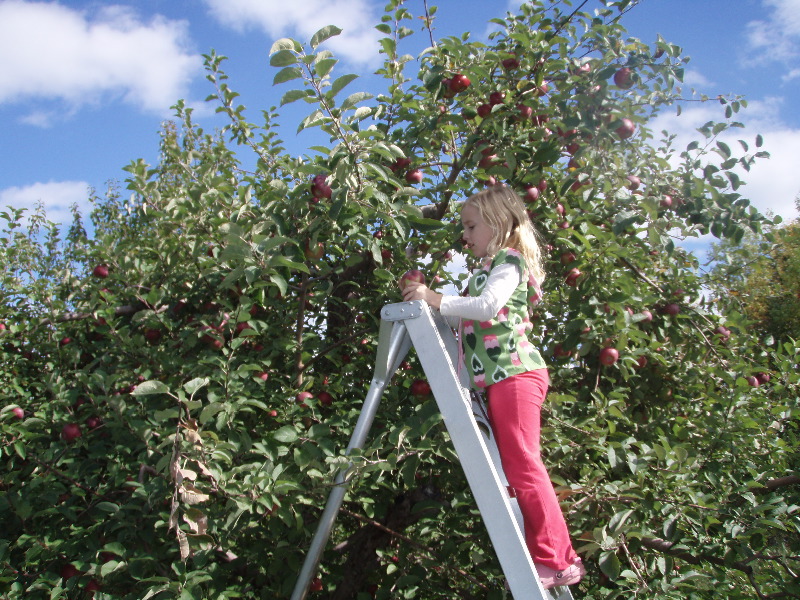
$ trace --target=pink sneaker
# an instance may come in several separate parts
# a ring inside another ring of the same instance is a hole
[[[580,560],[577,561],[565,569],[558,571],[541,564],[535,564],[536,569],[545,590],[558,586],[564,586],[577,584],[586,573],[585,569]]]

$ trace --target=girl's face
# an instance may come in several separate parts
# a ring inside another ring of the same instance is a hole
[[[486,222],[482,218],[477,208],[470,204],[466,204],[462,209],[461,214],[463,229],[463,238],[467,246],[477,258],[482,258],[487,256],[488,248],[493,236],[493,232]]]

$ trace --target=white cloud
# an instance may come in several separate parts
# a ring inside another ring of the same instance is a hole
[[[55,100],[65,103],[67,113],[110,98],[119,98],[144,110],[164,114],[187,91],[190,80],[202,70],[202,57],[187,51],[187,23],[156,16],[145,23],[129,8],[112,5],[102,8],[92,15],[52,2],[30,2],[19,0],[0,1],[0,54],[8,58],[0,63],[0,103],[32,103],[30,114],[24,121],[45,126],[57,112],[52,109],[45,111],[35,105],[36,100]]]
[[[283,37],[296,37],[301,43],[307,43],[316,31],[327,25],[335,25],[343,30],[340,35],[330,39],[326,44],[334,53],[356,64],[372,64],[379,60],[377,40],[382,35],[373,28],[379,20],[374,3],[367,0],[303,0],[292,2],[281,0],[205,0],[211,15],[223,25],[240,32],[253,28],[260,29],[273,38],[266,46],[265,52],[274,40]]]
[[[80,181],[63,181],[59,182],[37,183],[23,187],[12,187],[0,190],[0,210],[5,210],[8,206],[18,209],[27,209],[27,217],[39,204],[43,205],[47,220],[55,223],[66,224],[70,223],[72,219],[70,209],[73,205],[77,205],[85,217],[89,208],[90,187],[88,183]]]
[[[766,19],[753,21],[747,23],[747,40],[751,50],[756,52],[755,62],[766,61],[793,62],[800,54],[800,0],[763,0],[764,7],[767,12]]]
[[[749,102],[747,107],[735,115],[735,119],[745,124],[745,129],[735,128],[721,135],[719,139],[729,145],[734,154],[744,152],[738,140],[744,140],[749,146],[749,153],[756,153],[755,136],[761,134],[764,141],[762,149],[770,153],[770,158],[758,159],[749,172],[740,168],[735,171],[746,184],[737,191],[745,197],[762,213],[770,212],[780,216],[785,220],[792,220],[798,217],[794,201],[800,193],[800,171],[797,167],[797,158],[800,154],[800,130],[786,126],[778,116],[782,102],[780,98],[769,97],[762,100]],[[679,117],[675,113],[663,114],[649,124],[657,138],[663,129],[677,136],[674,147],[681,151],[693,140],[703,141],[697,129],[709,121],[719,122],[724,120],[723,108],[714,102],[709,102],[684,110]]]

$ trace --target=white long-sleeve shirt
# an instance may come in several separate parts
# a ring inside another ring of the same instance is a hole
[[[509,301],[513,293],[521,281],[521,273],[515,265],[505,263],[491,270],[486,285],[480,295],[476,297],[453,296],[451,295],[443,296],[441,300],[440,313],[445,316],[450,324],[456,323],[459,318],[478,321],[487,321],[495,317],[498,313]]]

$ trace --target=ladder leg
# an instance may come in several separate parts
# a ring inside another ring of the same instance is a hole
[[[521,515],[517,515],[508,494],[499,456],[494,457],[491,448],[495,442],[481,431],[473,413],[472,403],[460,382],[448,346],[452,345],[452,333],[438,326],[433,313],[427,306],[416,316],[397,315],[404,321],[428,380],[477,505],[514,598],[530,600],[570,600],[572,596],[567,586],[544,591],[525,543]],[[397,312],[399,305],[384,306],[384,313]]]
[[[394,373],[408,352],[411,342],[403,322],[391,323],[382,321],[381,325],[375,371],[370,387],[346,452],[350,455],[351,451],[362,447],[374,419],[381,397]],[[330,493],[311,545],[291,596],[291,600],[303,600],[307,595],[309,586],[317,568],[337,515],[347,490],[347,476],[351,465],[346,468],[340,469],[335,478],[334,485]]]

